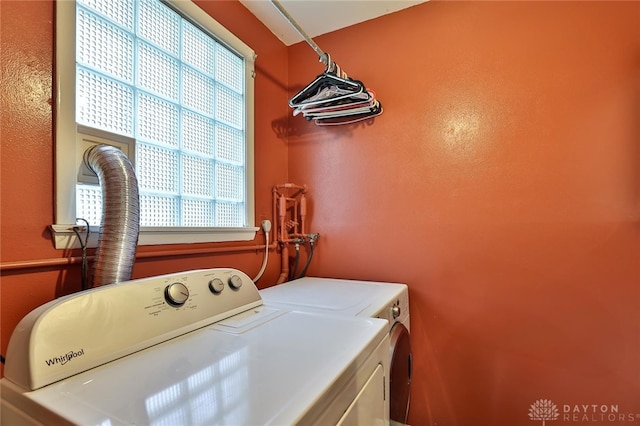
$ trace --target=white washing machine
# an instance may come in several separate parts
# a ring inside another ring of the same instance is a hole
[[[389,341],[390,346],[389,353],[390,371],[388,383],[390,398],[390,420],[403,424],[407,422],[410,399],[410,389],[412,370],[412,357],[410,341],[410,323],[408,289],[406,284],[309,277],[305,277],[259,291],[265,305],[308,312],[325,313],[336,316],[347,317],[380,318],[388,321]]]
[[[101,287],[61,298],[37,308],[20,322],[10,340],[3,378],[0,382],[2,424],[6,426],[31,424],[126,425],[289,425],[298,424],[385,425],[389,423],[384,378],[388,373],[388,324],[384,320],[338,317],[265,306],[253,282],[242,272],[231,269],[209,269],[135,280]]]

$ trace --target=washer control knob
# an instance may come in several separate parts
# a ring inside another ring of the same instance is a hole
[[[165,298],[168,303],[173,306],[181,306],[188,300],[189,296],[189,291],[185,284],[178,282],[174,282],[166,287],[164,292]]]
[[[235,289],[239,289],[242,285],[243,284],[242,280],[239,276],[234,274],[229,278],[229,284],[231,288]]]
[[[224,284],[222,280],[218,278],[213,278],[209,283],[209,288],[212,293],[217,294],[221,293],[224,289]]]
[[[397,319],[401,314],[401,309],[399,305],[393,305],[391,309],[391,312],[393,319]]]

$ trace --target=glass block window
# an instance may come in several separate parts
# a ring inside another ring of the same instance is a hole
[[[75,64],[76,79],[75,120],[79,125],[133,138],[135,142],[135,170],[139,183],[142,227],[244,227],[253,225],[247,223],[247,175],[246,153],[247,139],[245,76],[245,59],[166,4],[157,0],[77,0],[75,8],[76,17]],[[75,191],[76,217],[85,218],[93,225],[100,225],[102,200],[100,186],[77,182]]]

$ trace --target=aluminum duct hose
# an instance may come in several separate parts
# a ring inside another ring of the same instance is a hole
[[[102,222],[97,250],[93,267],[93,287],[130,280],[136,251],[139,231],[139,202],[138,183],[131,163],[125,154],[117,148],[107,145],[96,145],[86,150],[84,154],[84,163],[97,175],[102,191]]]

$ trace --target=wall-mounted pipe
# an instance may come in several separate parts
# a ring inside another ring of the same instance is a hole
[[[300,233],[304,235],[306,232],[305,222],[307,213],[306,195],[303,192],[300,196],[299,208],[300,224]]]
[[[102,191],[103,207],[101,228],[98,246],[93,267],[93,287],[126,281],[131,279],[139,232],[139,199],[138,184],[132,164],[122,151],[112,146],[106,145],[97,145],[87,149],[84,154],[84,163],[97,175]]]
[[[224,246],[218,247],[194,248],[136,252],[136,259],[149,259],[167,257],[192,256],[216,254],[224,253],[223,254],[265,250],[265,247],[270,251],[278,249],[278,242],[273,242],[266,246],[264,244],[254,245]],[[4,262],[0,263],[0,272],[5,271],[40,269],[78,265],[82,263],[82,257],[78,256],[71,257],[40,259],[17,261]],[[95,256],[88,256],[88,261],[93,261]]]
[[[286,200],[284,196],[278,194],[276,199],[278,216],[277,220],[279,233],[278,238],[281,245],[281,273],[276,284],[280,284],[287,281],[289,273],[289,260],[288,245],[284,241],[286,237],[285,230],[286,202]]]
[[[273,215],[276,228],[274,233],[278,241],[279,246],[281,250],[281,273],[276,284],[282,283],[296,276],[299,259],[299,245],[308,242],[312,244],[310,248],[311,254],[313,253],[313,245],[317,240],[317,234],[306,234],[306,226],[308,210],[306,195],[307,189],[306,185],[298,185],[290,183],[275,185],[272,192],[273,198]],[[289,256],[289,244],[296,244],[296,262],[291,271]],[[309,257],[304,268],[305,274],[309,263],[310,259]]]

